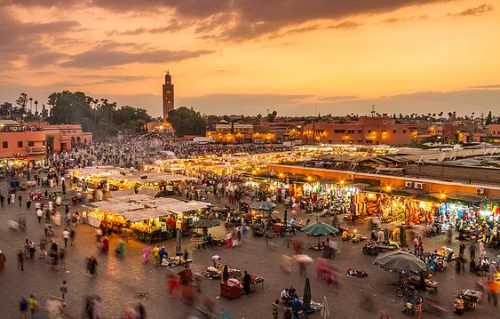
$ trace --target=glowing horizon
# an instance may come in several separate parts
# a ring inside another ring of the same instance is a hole
[[[161,87],[164,71],[170,69],[176,89],[176,106],[194,107],[205,113],[224,114],[229,106],[235,114],[257,114],[269,109],[277,109],[280,114],[313,114],[317,111],[325,114],[368,113],[370,104],[376,104],[380,113],[399,113],[416,107],[424,113],[455,110],[460,113],[495,111],[499,109],[500,93],[500,42],[495,40],[500,27],[500,0],[489,1],[463,0],[459,1],[437,0],[420,1],[386,0],[350,2],[339,0],[286,1],[255,0],[251,2],[236,0],[178,1],[86,0],[86,6],[75,0],[16,1],[4,0],[0,8],[0,32],[5,43],[0,49],[2,77],[0,88],[0,102],[10,101],[22,91],[45,103],[46,96],[54,91],[68,90],[85,92],[90,95],[114,98],[121,103],[146,108],[155,116],[161,112]]]

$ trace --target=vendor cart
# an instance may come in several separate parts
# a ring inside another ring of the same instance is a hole
[[[232,279],[230,279],[226,282],[221,282],[220,285],[220,295],[223,297],[230,299],[235,299],[240,297],[241,295],[241,286],[238,280]]]
[[[428,292],[433,293],[437,293],[438,283],[431,278],[425,278],[424,280],[425,286],[425,290]],[[412,285],[418,288],[420,287],[420,277],[418,276],[411,276],[408,278],[408,282]]]

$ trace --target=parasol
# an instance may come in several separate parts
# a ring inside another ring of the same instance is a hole
[[[209,228],[213,227],[221,225],[219,224],[221,223],[217,220],[209,219],[200,219],[200,220],[193,222],[191,225],[192,228]]]
[[[200,220],[193,222],[191,225],[192,228],[199,228],[203,229],[203,233],[206,235],[208,227],[209,228],[210,228],[221,225],[219,224],[221,223],[217,220],[209,219],[200,219]]]
[[[407,252],[401,251],[393,251],[377,257],[374,261],[374,264],[379,266],[384,269],[390,271],[394,271],[398,272],[402,274],[407,273],[413,273],[418,274],[426,271],[427,267],[425,263],[414,255]]]
[[[306,226],[302,228],[302,231],[309,235],[318,237],[318,246],[320,245],[320,241],[319,237],[322,236],[326,236],[331,234],[335,235],[339,232],[336,228],[327,224],[320,222],[316,222],[316,223],[309,225]]]
[[[250,205],[251,210],[252,209],[259,210],[270,211],[275,208],[276,205],[274,203],[266,201],[261,201],[259,202],[255,202]]]
[[[304,290],[303,301],[303,306],[305,311],[310,310],[311,306],[311,302],[312,298],[311,290],[309,278],[306,278]]]
[[[309,225],[306,226],[302,228],[302,231],[309,235],[314,236],[324,236],[333,234],[337,234],[340,232],[336,228],[327,224],[320,222],[316,222],[316,223]]]

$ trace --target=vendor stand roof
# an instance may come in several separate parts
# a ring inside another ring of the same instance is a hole
[[[169,215],[170,214],[156,209],[150,208],[145,208],[147,209],[143,209],[131,211],[128,211],[118,214],[127,220],[131,222],[135,222],[153,218],[161,217]]]
[[[144,206],[139,204],[120,202],[108,202],[108,205],[102,205],[98,207],[101,210],[111,214],[121,215],[123,213],[136,210],[144,209]]]

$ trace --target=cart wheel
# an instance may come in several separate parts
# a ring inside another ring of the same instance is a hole
[[[404,295],[404,290],[401,288],[397,288],[396,291],[396,295],[399,297],[403,297]]]

